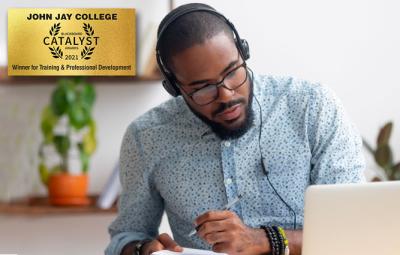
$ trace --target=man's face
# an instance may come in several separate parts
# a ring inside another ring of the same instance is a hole
[[[220,137],[226,138],[242,136],[251,124],[252,118],[248,115],[253,115],[249,106],[249,99],[251,92],[250,80],[248,77],[243,85],[234,90],[229,90],[221,85],[218,89],[218,96],[213,102],[202,106],[195,103],[187,94],[199,89],[208,84],[214,84],[220,81],[231,71],[242,64],[243,62],[233,41],[225,33],[220,33],[201,44],[197,44],[181,52],[173,57],[172,61],[174,73],[181,87],[181,92],[187,103],[196,114],[213,128]],[[225,137],[224,133],[231,135]],[[222,135],[218,134],[222,131]]]

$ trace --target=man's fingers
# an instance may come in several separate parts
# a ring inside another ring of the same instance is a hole
[[[197,234],[201,237],[203,237],[208,234],[212,232],[219,232],[228,230],[230,226],[230,221],[226,219],[225,220],[213,221],[206,222],[201,225],[197,232]]]
[[[214,232],[207,234],[204,236],[204,240],[211,245],[218,244],[216,243],[221,243],[231,241],[228,232]]]
[[[229,245],[226,243],[215,243],[217,244],[213,245],[212,249],[214,252],[221,253],[228,253],[229,249]]]
[[[165,249],[173,251],[179,252],[183,251],[183,248],[176,243],[168,234],[164,233],[158,236],[160,237],[157,238],[165,248]]]
[[[149,255],[153,253],[154,252],[158,251],[163,250],[165,249],[163,245],[157,239],[145,244],[142,249],[144,255]]]
[[[235,213],[231,211],[226,210],[224,211],[209,211],[203,214],[196,218],[195,223],[196,226],[199,226],[208,221],[224,220],[225,219],[236,216],[235,215]]]
[[[149,255],[157,251],[164,250],[169,250],[179,252],[183,251],[183,248],[176,243],[168,234],[165,233],[160,235],[159,234],[158,238],[150,242],[145,244],[143,247],[143,254],[145,255]]]

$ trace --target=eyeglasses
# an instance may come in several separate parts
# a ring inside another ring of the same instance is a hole
[[[187,96],[191,98],[197,105],[203,106],[211,103],[216,100],[219,96],[219,87],[223,86],[225,88],[231,91],[237,89],[245,83],[247,79],[248,74],[246,64],[244,61],[242,64],[236,67],[230,71],[224,76],[222,80],[214,84],[207,84],[201,88],[187,94]]]

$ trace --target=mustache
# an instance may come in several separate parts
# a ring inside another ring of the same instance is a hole
[[[240,99],[233,100],[227,103],[221,103],[219,106],[216,110],[212,112],[212,116],[214,117],[219,114],[226,110],[227,109],[239,104],[245,104],[245,99],[243,98],[238,98]]]

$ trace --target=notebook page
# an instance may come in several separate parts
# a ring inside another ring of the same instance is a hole
[[[226,255],[228,254],[222,253],[218,253],[211,251],[207,250],[195,249],[187,248],[183,248],[183,252],[175,252],[167,250],[163,250],[152,253],[152,255],[192,255]]]

